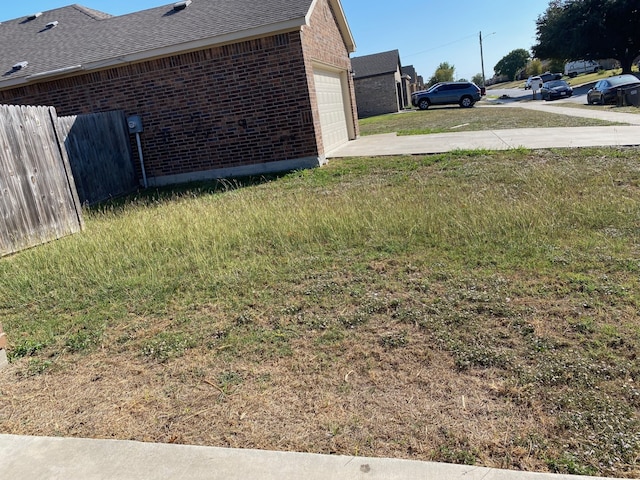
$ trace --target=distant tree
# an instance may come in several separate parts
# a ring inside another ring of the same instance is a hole
[[[537,44],[533,46],[533,52],[536,57],[543,58],[570,59],[595,59],[613,58],[619,61],[624,73],[630,73],[633,60],[640,52],[640,2],[636,0],[552,0],[544,14],[537,19]]]
[[[482,74],[480,73],[478,73],[474,75],[471,80],[472,82],[479,86],[482,86],[483,82]]]
[[[455,67],[447,62],[442,62],[437,68],[433,75],[430,79],[428,83],[429,86],[439,82],[453,81],[454,77],[454,73]]]
[[[506,76],[511,80],[515,79],[516,72],[526,66],[529,60],[530,56],[529,52],[524,49],[517,49],[512,51],[505,56],[495,65],[494,69],[495,75],[502,75]]]
[[[557,72],[564,73],[564,68],[566,61],[563,59],[550,59],[548,64],[547,66],[547,70],[551,72]]]
[[[540,60],[536,58],[536,59],[531,60],[528,64],[526,68],[526,73],[530,76],[534,76],[543,73],[541,60]]]

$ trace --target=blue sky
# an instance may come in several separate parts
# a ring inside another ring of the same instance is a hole
[[[519,48],[529,49],[535,42],[535,20],[548,8],[549,0],[526,0],[518,2],[511,0],[456,0],[452,1],[402,0],[341,0],[358,50],[351,56],[359,56],[397,49],[403,65],[414,65],[418,73],[428,79],[442,61],[455,66],[455,78],[469,78],[481,71],[479,32],[482,32],[485,74],[488,79],[493,75],[493,68],[498,61],[512,50]],[[27,2],[5,1],[0,8],[0,20],[7,20],[76,3],[114,15],[175,3],[170,0],[31,0]]]

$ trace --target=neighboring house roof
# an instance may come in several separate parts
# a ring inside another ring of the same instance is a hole
[[[316,0],[191,0],[114,17],[76,4],[44,12],[32,20],[28,16],[0,23],[0,88],[26,83],[39,78],[56,76],[78,70],[92,70],[227,43],[241,41],[247,38],[298,30],[308,23]],[[329,0],[334,12],[348,51],[353,53],[355,45],[339,0]],[[25,68],[13,69],[19,62],[29,62]],[[189,4],[186,8],[179,10],[173,8],[179,4]],[[51,22],[58,22],[54,28],[45,28]]]
[[[385,74],[394,73],[400,69],[400,59],[398,50],[392,50],[390,51],[352,58],[351,61],[355,79],[368,77]]]
[[[413,83],[417,82],[417,74],[415,69],[413,65],[408,65],[410,66],[403,66],[401,70],[402,74],[410,76]]]

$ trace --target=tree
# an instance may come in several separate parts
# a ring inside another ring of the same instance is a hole
[[[552,0],[544,14],[537,19],[537,44],[532,47],[535,57],[571,60],[582,59],[594,60],[612,58],[619,61],[624,73],[630,73],[633,60],[640,52],[640,5],[638,0]]]
[[[563,73],[564,71],[565,63],[566,63],[564,59],[560,59],[554,58],[548,60],[547,70],[553,72],[559,72]]]
[[[526,73],[530,76],[534,76],[543,73],[543,71],[542,62],[538,59],[534,59],[527,65],[526,69]]]
[[[484,85],[483,84],[483,78],[481,73],[477,73],[472,77],[471,81],[477,85],[480,86]]]
[[[453,81],[454,77],[454,73],[455,67],[447,62],[442,62],[437,68],[434,74],[430,79],[428,83],[429,86],[439,82]]]
[[[505,75],[511,80],[515,79],[516,72],[526,66],[530,57],[530,55],[528,51],[524,49],[517,49],[512,51],[505,56],[495,65],[494,69],[495,75]]]

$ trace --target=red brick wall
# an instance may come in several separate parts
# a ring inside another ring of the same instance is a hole
[[[125,66],[0,92],[0,103],[31,105],[53,105],[60,116],[123,109],[127,115],[141,115],[145,129],[141,136],[148,178],[177,175],[192,172],[319,156],[309,95],[300,32],[293,32]]]
[[[320,121],[317,115],[317,99],[315,93],[313,73],[313,65],[315,61],[347,72],[346,77],[350,99],[350,118],[346,118],[353,128],[353,139],[359,135],[354,87],[351,71],[351,62],[348,51],[335,19],[335,14],[329,4],[328,0],[319,0],[316,5],[309,22],[309,26],[302,28],[303,44],[307,69],[307,80],[310,86],[311,100],[315,114],[314,121],[318,144],[322,145]],[[321,153],[325,153],[322,146]]]

